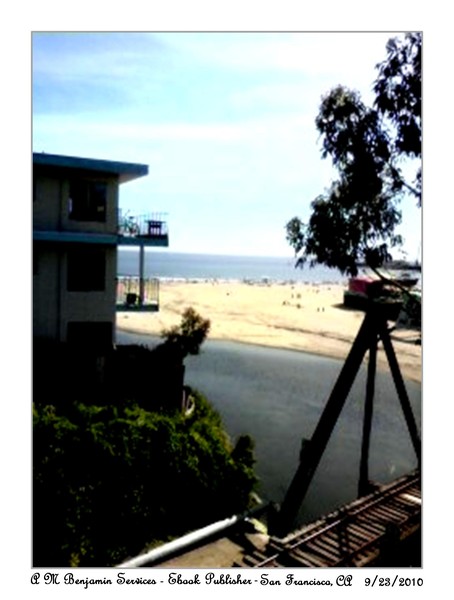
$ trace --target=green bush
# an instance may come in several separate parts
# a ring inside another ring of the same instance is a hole
[[[191,307],[187,307],[183,312],[181,321],[179,325],[163,331],[161,337],[165,339],[164,345],[171,348],[183,359],[190,354],[195,355],[199,354],[201,346],[205,340],[211,327],[211,323],[209,319],[205,319]]]
[[[195,409],[189,418],[179,412],[162,414],[147,411],[135,404],[121,407],[88,405],[81,403],[62,404],[57,409],[52,406],[35,406],[33,434],[33,562],[35,567],[82,566],[111,566],[139,553],[145,548],[168,540],[217,520],[247,510],[256,481],[253,469],[252,442],[248,436],[241,437],[234,448],[224,430],[220,417],[200,394],[194,393]]]

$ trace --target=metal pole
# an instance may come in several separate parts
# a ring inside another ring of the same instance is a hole
[[[378,335],[370,339],[369,355],[368,374],[366,388],[366,397],[364,415],[362,444],[361,453],[360,472],[358,488],[358,496],[360,497],[369,493],[369,473],[368,468],[371,428],[372,428],[373,407],[375,386],[377,347]]]
[[[394,381],[397,393],[399,398],[406,422],[413,445],[418,461],[419,469],[421,466],[421,443],[418,431],[408,395],[397,360],[387,327],[385,321],[381,325],[380,334]]]
[[[139,263],[139,305],[142,306],[144,305],[144,246],[142,245],[140,246]]]
[[[370,344],[372,338],[376,340],[377,334],[374,324],[374,317],[368,312],[365,317],[355,340],[329,398],[311,439],[303,446],[300,456],[300,463],[284,499],[275,524],[276,534],[282,536],[288,533],[296,517],[319,462],[325,449],[338,418],[361,364],[363,358]]]

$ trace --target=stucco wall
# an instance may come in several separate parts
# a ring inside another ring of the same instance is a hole
[[[44,175],[35,175],[33,195],[33,225],[34,229],[43,230],[58,230],[61,226],[61,182],[57,179]]]
[[[105,247],[106,263],[105,291],[67,291],[67,256],[66,252],[63,259],[64,269],[64,284],[61,290],[61,316],[62,330],[66,333],[68,323],[76,321],[103,322],[108,321],[115,325],[116,285],[116,248],[109,247]]]
[[[33,274],[33,333],[38,336],[50,339],[60,340],[58,316],[59,312],[58,308],[61,271],[60,260],[58,253],[42,245],[34,248],[34,262],[36,265],[36,273]]]
[[[58,172],[53,175],[48,170],[43,172],[37,171],[34,175],[33,206],[33,225],[35,229],[44,230],[61,230],[94,233],[116,233],[118,214],[118,179],[83,175],[83,180],[107,183],[106,218],[104,222],[79,221],[69,218],[70,181],[77,176]]]
[[[93,247],[102,248],[106,255],[105,286],[104,291],[68,291],[68,253],[70,246],[62,242],[49,243],[35,242],[34,249],[33,302],[33,335],[66,342],[68,322],[111,322],[114,330],[115,323],[116,285],[116,247],[94,245],[97,239],[93,238]],[[34,170],[33,197],[33,226],[35,230],[50,231],[68,231],[90,233],[106,233],[115,234],[117,230],[118,186],[118,176],[108,176],[35,166]],[[79,178],[88,181],[107,183],[105,221],[80,221],[70,218],[70,182]]]

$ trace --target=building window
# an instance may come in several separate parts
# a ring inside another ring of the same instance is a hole
[[[100,249],[87,248],[81,247],[68,252],[67,259],[67,287],[68,291],[105,291],[106,264],[106,258],[105,251]]]
[[[69,202],[69,218],[73,220],[84,221],[106,222],[107,187],[107,183],[103,182],[77,180],[70,183]]]

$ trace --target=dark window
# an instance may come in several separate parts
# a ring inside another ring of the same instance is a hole
[[[34,244],[33,243],[32,257],[33,271],[33,275],[38,275],[38,268],[39,264],[38,259],[38,252]]]
[[[108,347],[112,345],[112,340],[113,326],[111,322],[69,322],[67,326],[67,341],[73,345],[84,345],[85,348],[96,349]]]
[[[107,184],[104,182],[98,182],[79,180],[70,183],[69,204],[69,218],[74,220],[85,221],[90,221],[105,222],[106,218]]]
[[[105,250],[81,247],[68,252],[67,281],[67,287],[68,291],[105,291],[106,259]]]

